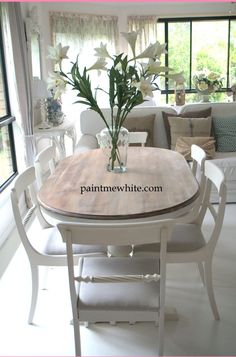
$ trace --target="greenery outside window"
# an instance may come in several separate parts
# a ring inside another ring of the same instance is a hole
[[[15,152],[13,130],[12,124],[15,119],[12,115],[11,117],[10,109],[8,92],[6,76],[6,72],[4,56],[4,51],[1,30],[0,32],[0,192],[2,192],[6,186],[10,183],[17,173],[16,157]]]
[[[183,71],[186,80],[185,84],[186,92],[186,102],[195,102],[199,101],[199,96],[195,88],[192,80],[195,73],[206,70],[218,73],[223,79],[223,87],[211,95],[211,101],[229,101],[228,93],[232,85],[236,83],[236,16],[227,17],[223,17],[215,17],[201,18],[197,17],[191,18],[181,18],[159,19],[157,24],[158,28],[158,40],[162,43],[166,43],[168,52],[165,56],[165,64],[176,71]],[[165,103],[174,104],[174,82],[163,79],[161,87],[166,89],[162,90],[161,103]]]

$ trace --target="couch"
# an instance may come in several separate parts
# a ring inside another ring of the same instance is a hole
[[[135,118],[138,120],[151,115],[155,115],[153,126],[153,146],[161,148],[169,148],[162,112],[165,112],[169,114],[182,114],[206,109],[210,107],[212,108],[212,118],[217,117],[217,120],[223,120],[226,118],[235,118],[235,124],[236,122],[236,102],[232,102],[228,103],[199,103],[187,104],[181,107],[163,106],[140,106],[133,109],[129,116]],[[98,146],[96,134],[102,130],[105,126],[102,120],[96,112],[90,110],[86,110],[80,113],[80,124],[81,136],[76,146],[75,151],[79,153],[89,150],[97,148]],[[226,177],[227,189],[227,202],[236,202],[236,151],[228,152],[221,152],[217,151],[217,145],[216,148],[216,152],[214,158],[212,159],[214,163],[222,169]],[[109,122],[109,109],[104,109],[103,112]],[[236,128],[233,134],[234,134],[236,139]],[[214,203],[214,194],[211,199]]]

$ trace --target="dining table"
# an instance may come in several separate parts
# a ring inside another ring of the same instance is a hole
[[[149,220],[175,218],[186,214],[194,205],[199,195],[199,185],[191,170],[190,166],[182,155],[177,152],[165,149],[150,147],[128,147],[127,171],[123,173],[114,173],[107,171],[106,165],[107,161],[102,149],[97,149],[69,156],[61,160],[54,171],[41,187],[38,193],[38,201],[43,211],[54,220],[68,222],[117,222],[139,220]],[[108,252],[112,255],[123,255],[127,256],[130,252],[129,247],[119,247],[119,254],[116,246],[108,246]],[[167,306],[165,310],[165,319],[173,321],[179,319],[175,307]]]
[[[127,171],[123,173],[114,173],[106,170],[106,158],[102,149],[96,149],[66,157],[60,161],[54,172],[41,187],[38,193],[38,200],[41,207],[48,215],[61,221],[95,221],[100,220],[109,221],[141,219],[147,220],[159,218],[174,218],[187,213],[197,200],[199,193],[199,184],[193,175],[189,165],[183,156],[177,152],[171,150],[151,147],[128,147]]]

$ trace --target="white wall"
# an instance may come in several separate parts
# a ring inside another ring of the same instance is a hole
[[[51,11],[74,12],[92,14],[114,15],[118,16],[119,31],[127,31],[127,15],[156,15],[159,17],[177,17],[200,16],[216,16],[233,14],[236,15],[236,3],[208,2],[200,2],[189,3],[177,2],[173,3],[163,2],[150,3],[144,2],[137,3],[121,2],[92,3],[92,2],[85,3],[73,2],[75,3],[67,2],[48,2],[42,3],[37,3],[37,4],[39,11],[39,23],[42,30],[42,58],[46,59],[47,46],[51,44],[49,20],[49,12]],[[43,75],[46,79],[48,71],[48,65],[47,61],[44,61],[43,66]],[[30,7],[36,6],[36,3],[26,3],[28,4],[24,6]]]

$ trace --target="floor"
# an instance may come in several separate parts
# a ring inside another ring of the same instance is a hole
[[[236,205],[227,205],[223,230],[216,249],[213,268],[215,293],[221,317],[219,322],[214,321],[207,298],[195,265],[168,265],[167,284],[167,305],[175,307],[178,311],[179,321],[166,321],[165,346],[165,355],[173,356],[200,355],[236,355],[236,226],[235,222],[236,212]],[[42,287],[49,286],[48,290],[41,289],[34,321],[35,325],[28,325],[26,321],[28,312],[30,293],[30,279],[29,264],[21,245],[0,282],[0,356],[74,356],[73,327],[70,323],[71,319],[70,301],[68,293],[67,272],[65,268],[57,268],[51,269],[46,284],[42,278]],[[102,322],[88,327],[81,326],[83,356],[157,356],[157,328],[151,323],[137,323],[133,326],[126,323],[120,323],[114,326]],[[208,226],[206,221],[206,230]]]

